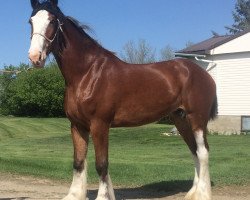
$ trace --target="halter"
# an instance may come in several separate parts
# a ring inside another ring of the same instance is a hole
[[[31,40],[34,35],[39,35],[46,39],[49,43],[52,43],[55,39],[60,29],[61,32],[63,32],[62,27],[63,23],[60,22],[59,19],[57,19],[58,23],[57,31],[56,32],[53,38],[51,39],[50,39],[43,34],[39,33],[33,33],[31,36]]]

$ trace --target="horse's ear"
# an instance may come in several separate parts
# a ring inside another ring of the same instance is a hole
[[[59,5],[58,4],[58,0],[50,0],[51,3],[55,6]]]
[[[31,5],[34,10],[40,3],[39,2],[39,1],[40,0],[31,0]]]

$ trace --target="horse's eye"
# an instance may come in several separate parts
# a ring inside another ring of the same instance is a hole
[[[50,23],[52,25],[54,25],[56,21],[57,20],[51,20]]]

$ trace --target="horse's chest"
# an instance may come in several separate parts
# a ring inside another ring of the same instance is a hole
[[[88,99],[84,98],[84,96],[76,90],[77,91],[71,90],[66,90],[65,94],[64,105],[65,111],[67,116],[70,120],[88,123],[93,115],[93,103],[92,99]]]

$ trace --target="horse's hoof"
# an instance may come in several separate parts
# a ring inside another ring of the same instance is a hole
[[[107,198],[98,197],[94,200],[109,200],[111,199]]]
[[[211,199],[211,194],[202,192],[196,189],[197,190],[190,190],[187,194],[184,199],[187,200],[211,200],[212,198]]]
[[[79,197],[81,196],[76,197],[75,195],[70,194],[68,195],[61,200],[88,200],[88,198],[84,197]]]

